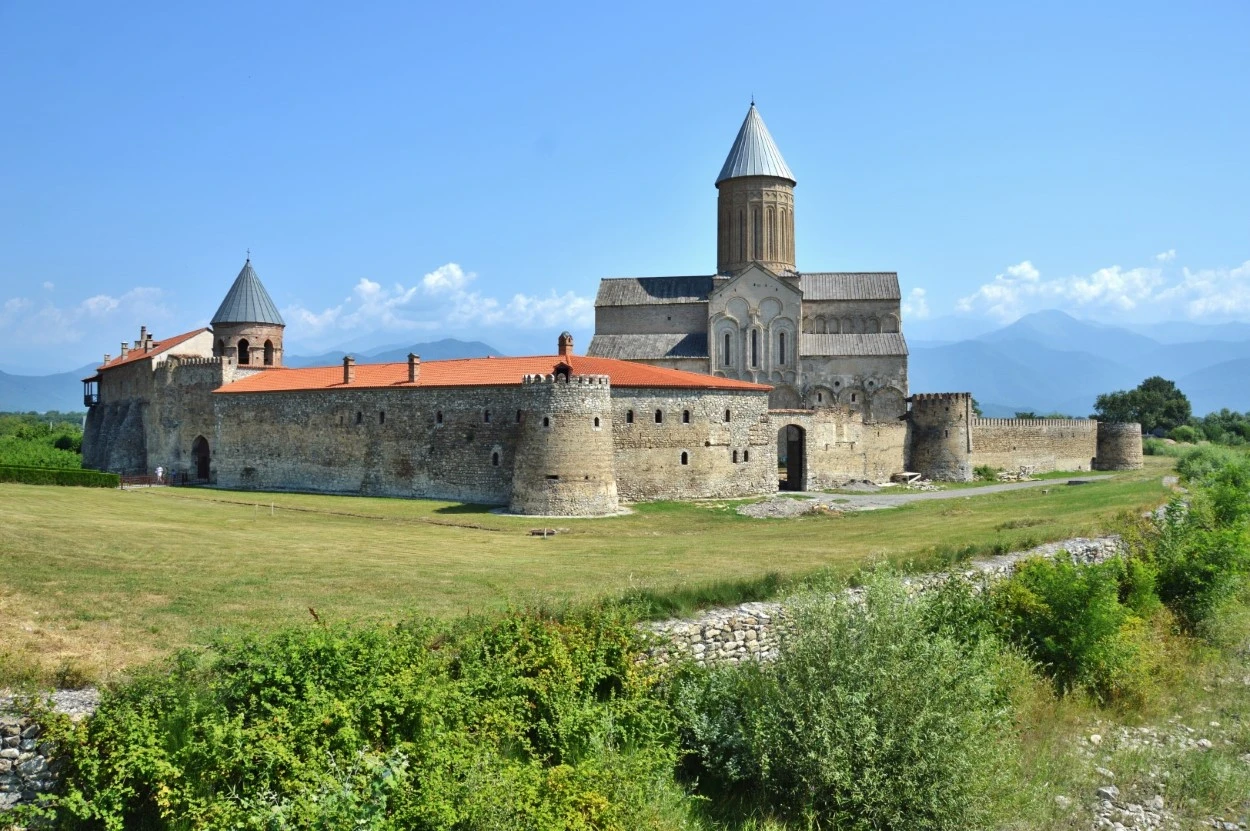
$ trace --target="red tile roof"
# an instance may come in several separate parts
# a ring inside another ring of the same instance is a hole
[[[557,364],[567,363],[575,374],[608,375],[613,386],[624,387],[765,391],[772,388],[764,385],[615,359],[574,355],[566,356],[492,357],[424,362],[420,364],[419,379],[415,384],[408,383],[408,363],[359,364],[355,366],[354,382],[343,384],[343,365],[296,369],[276,369],[243,378],[218,389],[217,393],[235,393],[351,389],[498,386],[520,385],[524,376],[531,374],[553,375]]]
[[[126,358],[118,356],[98,366],[96,371],[111,369],[163,353],[201,333],[209,331],[208,327],[192,331],[158,341],[153,340],[151,349],[130,348]]]

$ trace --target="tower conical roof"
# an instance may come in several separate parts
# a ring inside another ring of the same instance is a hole
[[[716,181],[717,186],[726,179],[748,176],[774,176],[796,183],[795,177],[784,160],[755,106],[753,101]]]
[[[264,288],[251,264],[249,257],[211,321],[212,324],[255,323],[278,325],[285,325],[283,320],[270,296]]]

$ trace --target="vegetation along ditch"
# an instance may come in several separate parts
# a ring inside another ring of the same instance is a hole
[[[853,599],[833,576],[808,579],[786,601],[788,621],[773,661],[715,665],[639,660],[652,644],[629,604],[606,603],[355,626],[312,621],[271,634],[222,637],[205,649],[183,651],[104,690],[95,715],[77,722],[31,705],[30,719],[5,746],[48,748],[57,787],[7,813],[11,823],[54,828],[687,829],[962,828],[1182,827],[1187,824],[1245,822],[1250,789],[1250,603],[1245,580],[1250,564],[1250,462],[1202,449],[1178,461],[1189,495],[1153,517],[1124,519],[1122,557],[1089,563],[1063,556],[1022,561],[1011,576],[988,584],[955,578],[917,596],[888,568],[867,571]]]

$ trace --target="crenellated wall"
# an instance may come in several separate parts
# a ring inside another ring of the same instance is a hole
[[[998,469],[1016,469],[1023,466],[1033,467],[1038,473],[1060,470],[1091,470],[1097,451],[1097,421],[1084,419],[1008,419],[974,418],[972,422],[971,457],[973,466],[987,465]]]

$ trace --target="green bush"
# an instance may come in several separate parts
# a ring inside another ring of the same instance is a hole
[[[1186,453],[1189,449],[1168,441],[1154,437],[1145,437],[1143,440],[1143,451],[1144,455],[1149,455],[1173,457],[1178,458]]]
[[[0,482],[9,482],[26,484],[79,486],[88,487],[117,488],[120,484],[120,475],[90,470],[58,468],[47,468],[16,466],[0,466]]]
[[[1142,670],[1143,649],[1141,621],[1120,599],[1123,564],[1116,562],[1081,566],[1064,554],[1054,559],[1035,558],[1019,564],[1013,577],[994,586],[989,597],[1001,632],[1041,665],[1062,693],[1081,686],[1101,701],[1140,696],[1146,691]],[[1146,576],[1140,573],[1133,576],[1139,583]]]
[[[535,612],[518,612],[452,626],[419,620],[394,627],[309,626],[271,636],[220,642],[203,658],[183,653],[173,662],[106,695],[95,717],[59,737],[66,754],[65,793],[53,803],[61,824],[74,827],[121,828],[633,829],[675,828],[687,801],[672,779],[676,756],[671,710],[652,690],[657,680],[646,666],[635,664],[641,638],[623,611],[587,611],[556,618]]]
[[[989,465],[979,465],[974,468],[973,472],[976,479],[982,481],[997,481],[998,469]]]
[[[1194,485],[1204,484],[1215,473],[1226,468],[1244,466],[1250,463],[1245,454],[1219,446],[1207,444],[1188,449],[1181,455],[1176,467],[1177,471],[1185,482]]]
[[[1168,437],[1177,442],[1193,444],[1205,437],[1199,430],[1192,426],[1188,425],[1181,425],[1173,428],[1168,434]]]
[[[1011,721],[998,670],[998,655],[990,640],[969,644],[926,629],[925,602],[912,602],[898,580],[877,575],[869,582],[862,604],[839,593],[812,594],[792,605],[792,633],[784,640],[776,664],[762,668],[754,664],[689,673],[675,684],[675,700],[691,762],[691,773],[715,804],[734,794],[755,806],[754,810],[796,819],[819,817],[821,826],[854,829],[886,828],[959,829],[985,827],[994,807],[993,795],[1013,744],[1006,738]]]

